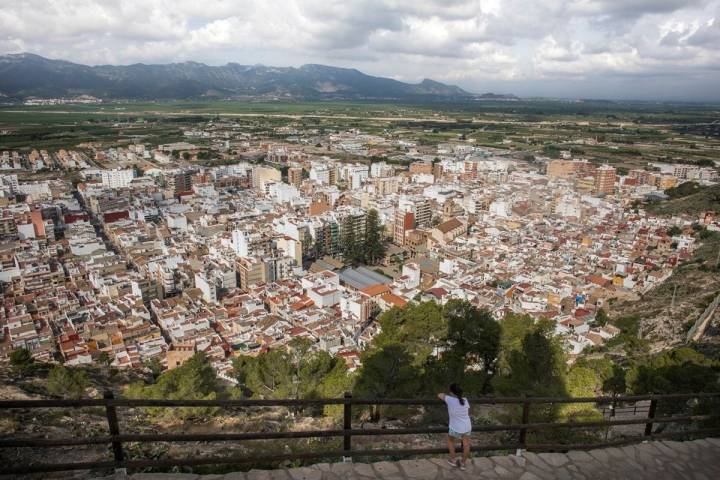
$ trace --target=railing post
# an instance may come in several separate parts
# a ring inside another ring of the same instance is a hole
[[[644,436],[650,436],[652,433],[653,423],[652,421],[655,417],[657,405],[657,399],[651,396],[650,404],[648,412],[648,418],[649,422],[646,423],[645,426]]]
[[[116,410],[116,407],[106,402],[106,414],[108,425],[110,435],[114,437],[120,434]],[[124,462],[124,454],[121,441],[112,441],[112,446],[116,473],[126,474],[126,470],[123,466]],[[106,400],[110,400],[114,399],[114,394],[110,391],[105,391],[103,397]]]
[[[522,412],[521,423],[524,425],[529,423],[529,418],[531,402],[523,395],[523,408]],[[520,430],[519,447],[516,452],[516,456],[521,456],[526,449],[526,444],[527,428],[523,427]]]
[[[345,462],[352,462],[352,456],[351,452],[352,448],[352,436],[350,432],[352,428],[352,406],[349,401],[352,397],[351,392],[345,392],[344,397],[345,401],[343,405],[343,428],[344,432],[343,439],[343,449],[344,453],[343,460]]]

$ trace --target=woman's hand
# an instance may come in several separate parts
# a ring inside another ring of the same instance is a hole
[[[440,393],[436,396],[442,401],[446,400],[445,399],[445,395],[446,397],[445,393]]]

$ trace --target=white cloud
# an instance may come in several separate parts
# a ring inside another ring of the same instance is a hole
[[[425,77],[454,82],[473,91],[497,90],[564,95],[572,92],[596,97],[599,85],[627,80],[627,90],[610,92],[627,97],[652,95],[674,95],[685,86],[694,96],[720,96],[715,87],[699,91],[694,80],[701,79],[703,85],[720,84],[720,0],[413,0],[241,0],[0,0],[0,52],[7,53],[24,51],[85,63],[160,63],[193,60],[217,65],[229,62],[286,65],[322,63],[356,67],[366,72],[414,81]]]

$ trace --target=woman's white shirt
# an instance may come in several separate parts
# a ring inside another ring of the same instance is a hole
[[[444,399],[448,409],[449,423],[449,428],[459,433],[465,433],[470,432],[472,428],[469,413],[470,406],[468,400],[464,398],[464,404],[461,405],[457,397],[445,394]]]

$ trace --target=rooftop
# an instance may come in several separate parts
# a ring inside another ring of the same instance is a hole
[[[358,267],[356,268],[347,268],[340,273],[340,278],[343,283],[359,290],[375,285],[382,284],[390,284],[393,280],[364,267]]]

